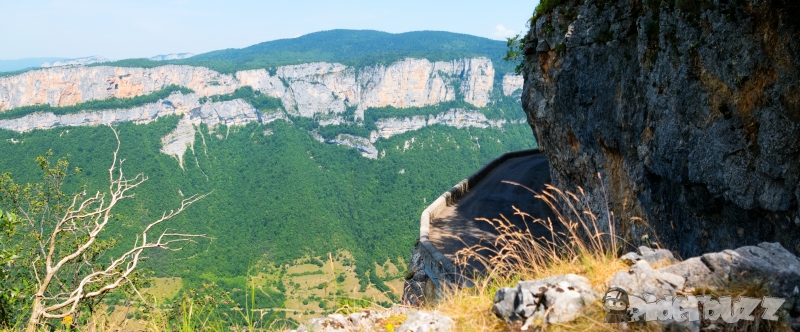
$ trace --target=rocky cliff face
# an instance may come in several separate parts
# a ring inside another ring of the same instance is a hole
[[[555,185],[573,190],[577,185],[589,189],[589,198],[600,212],[604,200],[603,185],[622,232],[635,243],[643,233],[656,233],[663,246],[679,250],[684,257],[766,241],[779,241],[796,254],[800,253],[800,18],[800,4],[786,0],[719,0],[685,1],[617,0],[568,1],[534,21],[525,45],[525,85],[521,100],[544,153],[550,158]]]
[[[312,117],[322,126],[353,122],[354,118],[345,116],[347,108],[355,108],[355,118],[362,118],[365,108],[391,106],[401,108],[433,105],[458,98],[476,106],[487,106],[492,91],[495,73],[491,61],[485,58],[476,58],[434,63],[424,59],[407,59],[388,66],[379,66],[356,69],[333,63],[311,63],[277,68],[273,74],[264,69],[241,71],[231,75],[221,74],[203,67],[179,66],[172,65],[153,68],[77,67],[38,70],[0,79],[0,110],[40,104],[63,106],[112,97],[125,98],[148,94],[171,85],[185,86],[196,92],[188,95],[177,93],[155,103],[129,109],[117,109],[57,115],[50,113],[35,113],[15,119],[0,120],[0,129],[22,132],[66,126],[85,126],[110,125],[123,122],[148,123],[164,116],[179,115],[181,119],[174,131],[162,138],[162,153],[175,156],[183,166],[183,156],[187,149],[192,149],[197,125],[203,123],[211,127],[218,125],[243,125],[249,122],[267,122],[288,117],[280,110],[258,110],[241,100],[200,104],[200,97],[232,93],[238,88],[247,86],[281,100],[289,115]],[[320,141],[355,148],[368,158],[378,158],[377,149],[371,144],[380,139],[435,124],[459,127],[501,127],[506,120],[490,120],[476,110],[453,109],[436,115],[398,119],[392,118],[379,120],[375,131],[368,138],[343,135],[328,141],[315,134]],[[520,79],[503,79],[503,90],[512,93],[519,88]]]
[[[200,96],[207,96],[230,93],[241,86],[248,86],[281,100],[290,113],[308,117],[318,114],[330,114],[343,113],[348,106],[357,106],[357,115],[363,117],[364,108],[385,106],[404,107],[433,105],[441,102],[454,100],[458,93],[467,102],[479,107],[484,106],[489,102],[494,80],[494,69],[490,60],[485,58],[473,58],[434,63],[424,59],[408,59],[386,66],[379,66],[356,69],[339,64],[313,63],[281,67],[272,75],[264,69],[243,71],[231,75],[221,74],[203,67],[169,65],[152,68],[88,67],[54,68],[31,71],[15,76],[0,78],[0,111],[38,104],[48,104],[52,106],[67,106],[87,101],[112,97],[125,98],[147,94],[173,84],[190,88]]]
[[[387,118],[376,121],[377,133],[373,137],[372,142],[376,141],[378,137],[385,138],[411,131],[417,130],[426,126],[438,124],[459,128],[472,127],[482,128],[493,127],[500,127],[508,122],[505,120],[489,120],[483,113],[461,109],[452,109],[436,115],[407,117],[401,118]]]
[[[510,96],[516,92],[522,89],[524,83],[523,76],[519,75],[510,74],[506,74],[503,78],[502,83],[502,91],[505,96]]]
[[[26,132],[34,130],[45,130],[58,127],[111,125],[127,122],[132,122],[138,124],[145,124],[166,116],[175,115],[182,116],[177,126],[170,134],[162,138],[162,153],[175,156],[183,166],[182,158],[187,148],[191,148],[195,138],[196,126],[203,123],[211,127],[219,125],[244,125],[250,122],[259,122],[263,124],[279,119],[286,119],[284,113],[278,111],[262,113],[249,104],[240,99],[228,101],[200,104],[199,97],[195,94],[184,95],[178,92],[172,94],[167,98],[154,103],[128,109],[116,109],[97,111],[87,111],[76,113],[58,115],[48,112],[30,114],[19,118],[0,120],[0,129],[10,130],[18,132]]]

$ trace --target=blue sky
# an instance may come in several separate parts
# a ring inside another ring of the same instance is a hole
[[[501,40],[522,31],[539,0],[501,0],[489,1],[455,0],[371,1],[315,1],[305,0],[259,1],[229,0],[223,1],[181,0],[48,0],[0,0],[0,60],[7,60],[34,57],[62,57],[69,58],[98,55],[113,59],[148,57],[159,54],[187,52],[198,53],[227,48],[240,48],[264,41],[295,37],[311,32],[334,29],[370,29],[395,33],[422,30],[439,30],[463,33]]]

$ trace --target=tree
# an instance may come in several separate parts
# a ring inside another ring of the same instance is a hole
[[[182,249],[183,245],[198,238],[206,238],[205,234],[184,234],[174,232],[161,224],[184,211],[187,207],[208,195],[194,195],[183,200],[178,208],[162,214],[160,218],[147,224],[136,238],[132,247],[118,257],[112,258],[102,255],[117,245],[118,240],[101,238],[109,224],[120,220],[112,211],[120,201],[134,197],[133,190],[146,181],[147,177],[140,173],[129,179],[122,170],[124,159],[118,159],[120,143],[117,131],[111,128],[118,143],[108,172],[109,186],[106,192],[97,191],[94,195],[87,195],[85,188],[82,192],[70,196],[61,191],[64,180],[70,173],[67,158],[61,158],[54,164],[50,163],[51,151],[36,159],[44,173],[43,183],[21,185],[14,183],[9,174],[0,175],[0,201],[11,208],[20,227],[19,233],[26,234],[30,244],[25,262],[31,273],[33,295],[27,331],[34,331],[47,320],[74,316],[78,312],[79,306],[98,301],[107,293],[126,285],[141,297],[134,282],[138,265],[143,258],[142,253],[149,249],[159,248],[173,251]],[[80,168],[74,168],[74,173],[80,172]],[[154,235],[157,229],[164,229]]]
[[[10,327],[11,313],[11,308],[18,298],[17,294],[19,290],[11,285],[13,276],[8,266],[12,265],[17,257],[16,253],[17,251],[16,246],[12,245],[10,239],[16,235],[16,227],[19,222],[15,214],[5,211],[0,210],[0,287],[3,291],[0,292],[0,328],[6,328]]]
[[[506,55],[502,58],[504,61],[513,62],[517,63],[514,70],[516,74],[521,74],[524,69],[524,56],[523,54],[525,42],[527,38],[527,35],[522,37],[518,34],[513,37],[507,38],[507,51]]]

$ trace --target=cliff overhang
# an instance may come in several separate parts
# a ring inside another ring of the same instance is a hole
[[[536,17],[525,40],[523,106],[543,152],[551,161],[553,184],[564,189],[586,188],[595,209],[604,208],[607,199],[628,242],[638,246],[642,235],[656,236],[662,246],[676,249],[683,257],[776,240],[795,254],[800,253],[800,46],[800,5],[787,1],[743,1],[705,0],[697,2],[680,1],[625,0],[615,1],[568,1]]]

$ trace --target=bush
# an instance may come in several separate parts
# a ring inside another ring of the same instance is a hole
[[[553,10],[554,8],[562,3],[562,0],[542,0],[535,8],[534,14],[530,20],[530,24],[533,25],[538,18],[547,13]]]

